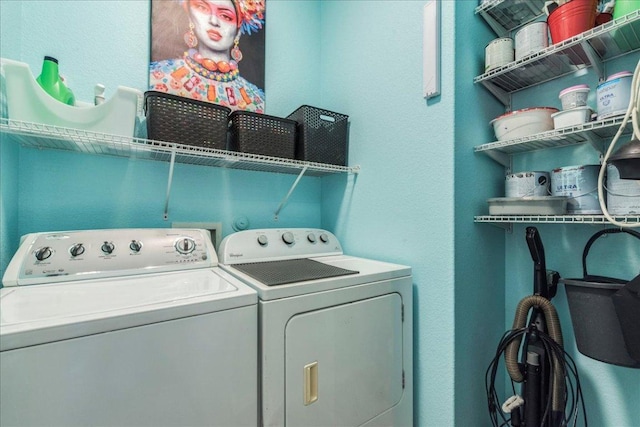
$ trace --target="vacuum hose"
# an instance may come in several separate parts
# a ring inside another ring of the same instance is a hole
[[[556,310],[549,300],[539,295],[531,295],[521,300],[516,308],[516,312],[512,329],[515,330],[524,328],[526,325],[528,313],[532,307],[537,307],[543,311],[549,336],[562,347],[563,343],[562,334],[559,319]],[[524,377],[518,365],[518,355],[522,336],[519,336],[508,344],[505,353],[505,365],[512,380],[518,383],[524,382]],[[562,411],[564,405],[562,400],[564,396],[564,374],[562,365],[553,354],[553,387],[552,408],[556,411]]]

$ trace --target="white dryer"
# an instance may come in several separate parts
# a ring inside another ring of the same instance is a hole
[[[225,237],[219,249],[221,267],[258,291],[259,298],[260,376],[261,426],[412,426],[413,394],[412,280],[410,267],[345,255],[336,236],[322,229],[260,229],[239,232]]]
[[[257,293],[217,267],[217,257],[207,230],[181,229],[119,229],[27,234],[7,269],[0,295],[0,426],[254,426],[258,423],[257,348]]]

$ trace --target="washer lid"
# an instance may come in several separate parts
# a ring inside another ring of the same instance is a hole
[[[94,280],[0,289],[0,351],[99,333],[256,304],[257,300],[256,292],[241,283],[219,268],[183,272],[151,274],[141,276]]]

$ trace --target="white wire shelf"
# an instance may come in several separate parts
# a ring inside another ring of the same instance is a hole
[[[569,223],[574,224],[607,224],[608,221],[604,215],[482,215],[474,217],[474,222],[481,223],[560,223],[565,224]],[[616,221],[629,224],[636,224],[640,223],[640,215],[625,215],[623,216],[612,216]]]
[[[543,149],[554,148],[587,143],[591,143],[598,152],[603,153],[610,139],[616,134],[624,119],[624,115],[601,120],[535,134],[513,139],[493,142],[474,147],[474,152],[481,152],[488,155],[506,167],[509,167],[509,155]],[[630,135],[632,131],[632,124],[629,120],[621,135]]]
[[[475,14],[480,14],[491,27],[498,36],[503,37],[509,34],[509,32],[537,19],[541,15],[545,0],[514,1],[512,0],[484,0],[475,10]]]
[[[604,62],[640,50],[640,11],[635,11],[614,21],[601,25],[569,39],[475,77],[474,83],[480,83],[510,110],[512,93],[544,83],[592,66],[600,81],[604,78]],[[624,117],[616,117],[509,140],[493,142],[474,147],[474,152],[482,152],[506,167],[511,167],[511,155],[543,149],[589,143],[601,154],[621,125]],[[481,15],[499,37],[508,37],[510,33],[526,24],[540,19],[545,1],[484,0],[476,9],[475,13]],[[609,224],[605,215],[480,215],[473,218],[475,223],[490,223],[511,231],[513,223],[588,224]],[[640,215],[613,216],[617,222],[640,225]],[[632,134],[631,123],[624,128],[623,135]]]
[[[228,151],[138,138],[92,132],[43,124],[4,119],[0,119],[0,133],[13,136],[22,146],[43,149],[52,149],[129,158],[136,158],[196,165],[279,173],[298,174],[304,170],[307,176],[321,176],[340,173],[359,173],[360,166],[349,167],[265,156],[254,154]]]
[[[595,69],[600,79],[604,78],[604,71],[603,62],[613,59],[640,49],[640,9],[617,19],[596,27],[574,37],[548,47],[540,51],[494,69],[474,78],[474,83],[481,83],[506,106],[510,104],[509,94],[527,88],[537,85],[591,66]]]

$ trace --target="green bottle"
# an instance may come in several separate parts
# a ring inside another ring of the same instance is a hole
[[[59,72],[57,59],[46,55],[43,62],[42,71],[40,75],[36,80],[45,91],[54,98],[68,105],[75,105],[75,97],[73,93],[64,83],[60,77]]]

